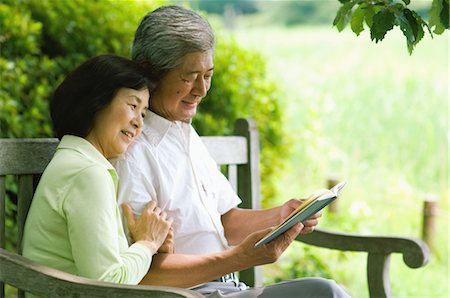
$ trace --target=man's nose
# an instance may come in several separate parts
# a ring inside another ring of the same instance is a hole
[[[194,95],[202,98],[205,97],[209,89],[209,82],[202,77],[198,77],[195,82],[193,92],[192,92]]]

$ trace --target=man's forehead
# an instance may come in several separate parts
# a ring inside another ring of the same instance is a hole
[[[211,52],[197,52],[193,53],[190,53],[184,56],[180,68],[183,72],[188,73],[195,73],[200,72],[209,71],[213,70],[214,66],[213,61],[213,56]]]

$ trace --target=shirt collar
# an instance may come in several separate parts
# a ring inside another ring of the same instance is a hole
[[[106,158],[89,142],[85,139],[77,136],[69,135],[64,135],[59,144],[57,149],[69,149],[74,150],[80,153],[87,158],[92,161],[102,165],[108,169],[114,169],[110,162]]]
[[[146,136],[146,139],[150,141],[154,146],[158,145],[166,135],[170,128],[177,126],[182,128],[186,126],[190,128],[191,120],[187,121],[171,121],[149,110],[148,110],[145,118],[144,119],[144,126],[142,132],[142,134]]]
[[[68,149],[76,151],[80,153],[89,160],[106,168],[112,177],[112,178],[117,189],[118,176],[114,168],[110,162],[89,142],[85,139],[77,136],[71,135],[64,135],[59,144],[57,149]]]

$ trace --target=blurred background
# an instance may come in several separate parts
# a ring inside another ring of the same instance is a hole
[[[234,120],[240,117],[252,117],[256,119],[261,136],[261,159],[263,207],[275,206],[293,197],[305,197],[317,189],[326,187],[329,180],[346,180],[348,184],[334,211],[325,210],[320,226],[333,230],[372,235],[397,235],[422,238],[424,200],[435,201],[434,231],[429,243],[432,251],[430,263],[426,267],[414,270],[406,267],[400,256],[392,256],[391,281],[395,297],[449,297],[449,181],[448,177],[449,109],[449,36],[448,31],[431,38],[428,32],[410,55],[407,49],[405,38],[397,26],[387,34],[382,42],[373,42],[367,29],[357,36],[348,28],[339,33],[332,23],[341,4],[337,0],[303,1],[210,1],[96,1],[4,0],[0,5],[0,137],[53,137],[47,104],[53,90],[67,73],[86,58],[103,53],[114,53],[128,57],[135,29],[144,15],[159,6],[173,3],[187,6],[200,11],[209,19],[218,34],[213,83],[211,90],[199,109],[194,125],[202,135],[231,134]],[[332,278],[347,288],[353,297],[368,297],[365,272],[366,254],[342,253],[293,244],[276,264],[264,266],[265,283],[298,277],[316,275]],[[413,1],[409,6],[425,18],[432,1]],[[7,212],[15,213],[15,198],[10,195]],[[8,187],[12,191],[15,187],[12,181]],[[18,237],[11,232],[8,238]]]

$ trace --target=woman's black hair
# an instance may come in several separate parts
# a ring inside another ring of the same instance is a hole
[[[149,77],[149,72],[135,62],[125,58],[114,55],[108,54],[94,57],[86,61],[69,74],[61,84],[56,89],[50,103],[50,111],[54,129],[56,136],[60,139],[67,134],[73,135],[85,138],[89,133],[93,125],[97,113],[107,107],[112,101],[115,95],[119,89],[124,87],[139,90],[147,88],[151,91],[156,87],[156,81]]]

